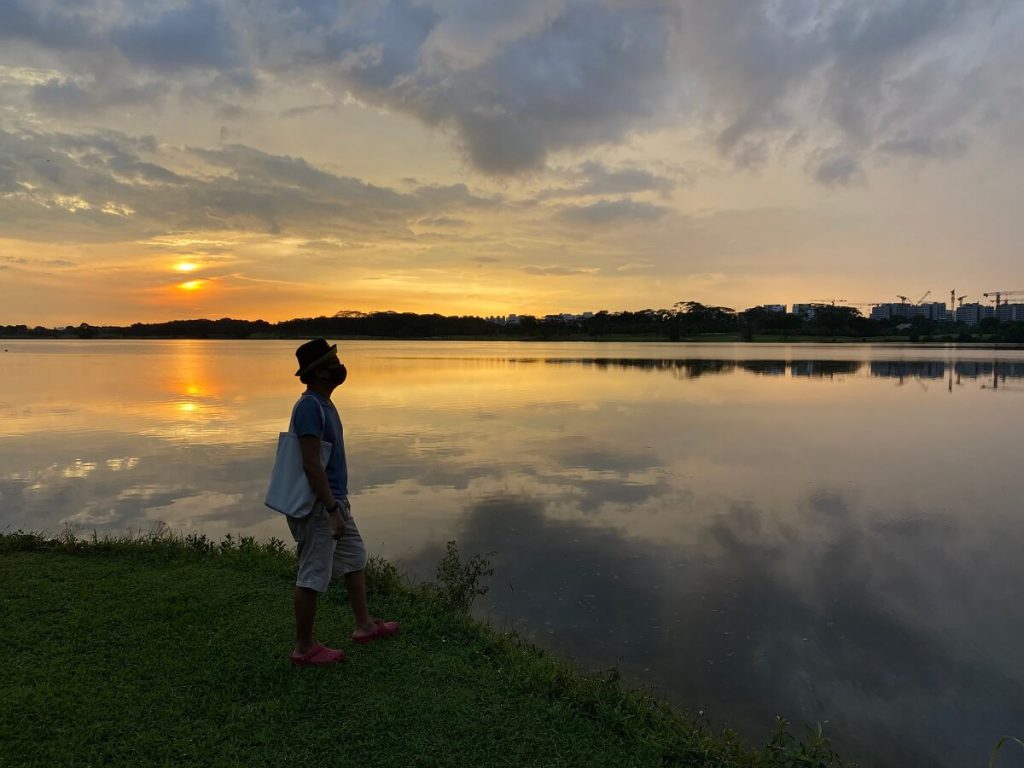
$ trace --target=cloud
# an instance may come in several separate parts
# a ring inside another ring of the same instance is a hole
[[[794,1],[774,4],[729,2],[690,5],[684,58],[696,73],[711,117],[722,125],[715,141],[720,151],[741,167],[756,167],[772,156],[803,147],[811,176],[827,186],[865,177],[869,165],[879,155],[899,154],[942,159],[966,152],[979,134],[978,118],[990,105],[1001,103],[1008,58],[1021,63],[1005,38],[991,30],[1021,22],[1021,3],[981,4],[957,0],[898,0],[850,4]],[[840,146],[845,156],[819,159],[825,149]]]
[[[826,152],[811,158],[812,174],[814,179],[825,186],[844,186],[863,182],[864,174],[860,161],[855,155],[840,152],[836,153]]]
[[[67,49],[79,48],[95,44],[95,27],[97,23],[97,9],[88,3],[82,3],[71,9],[62,7],[58,4],[35,3],[30,0],[4,0],[0,6],[3,22],[0,26],[0,39],[28,41],[46,47]]]
[[[551,276],[565,276],[585,274],[593,274],[601,271],[597,268],[592,268],[574,267],[562,265],[548,265],[544,266],[532,265],[524,266],[522,271],[532,275]]]
[[[93,112],[118,107],[134,107],[155,104],[168,94],[169,88],[166,84],[158,82],[149,82],[140,84],[128,83],[120,83],[115,86],[105,83],[87,83],[64,79],[52,78],[48,82],[32,87],[29,98],[35,107],[53,114],[63,115],[84,112]]]
[[[337,112],[337,105],[333,104],[314,104],[297,107],[284,110],[279,113],[279,117],[286,118],[299,117],[320,112]]]
[[[416,223],[423,226],[429,226],[446,228],[459,227],[466,225],[467,221],[463,219],[446,216],[441,216],[422,219]]]
[[[441,218],[458,211],[498,207],[501,199],[476,195],[465,184],[421,186],[410,194],[321,170],[300,158],[270,154],[240,144],[214,149],[196,147],[166,148],[149,137],[135,138],[112,132],[76,136],[0,130],[0,210],[1,234],[28,238],[113,239],[147,238],[173,231],[233,230],[293,233],[313,240],[354,233],[359,237],[409,237],[408,225],[420,219]],[[172,160],[181,163],[181,168],[169,167]]]
[[[968,152],[969,143],[965,136],[919,136],[899,138],[894,138],[881,143],[878,148],[883,152],[901,155],[928,158],[941,158],[958,156]]]
[[[230,121],[238,121],[248,119],[255,117],[258,113],[239,104],[230,103],[226,103],[219,106],[217,110],[217,116],[222,119]],[[222,127],[221,130],[222,134],[229,129]],[[288,116],[282,113],[282,117]]]
[[[1019,131],[994,131],[994,125],[1019,125],[1022,109],[1010,96],[1024,57],[1012,33],[1024,20],[1022,2],[977,3],[966,0],[870,0],[849,4],[834,0],[720,1],[525,0],[514,4],[492,0],[393,0],[342,4],[319,1],[231,0],[184,3],[109,4],[94,0],[42,3],[4,0],[0,39],[45,49],[59,75],[47,82],[19,86],[35,106],[64,114],[124,105],[158,105],[171,94],[224,106],[269,91],[316,83],[341,103],[352,98],[406,115],[448,133],[471,167],[489,174],[512,175],[543,168],[553,153],[626,143],[639,130],[682,126],[700,133],[722,157],[739,168],[757,168],[772,158],[797,154],[813,177],[831,185],[835,174],[807,161],[826,149],[840,146],[865,176],[873,163],[899,156],[939,160],[968,152],[983,134],[1015,141]],[[670,184],[640,169],[583,168],[582,194],[667,193]],[[323,103],[279,109],[286,118],[334,108]]]
[[[577,197],[656,192],[664,198],[678,185],[674,179],[656,174],[649,170],[633,166],[610,168],[600,161],[588,160],[581,164],[578,169],[569,174],[574,182],[573,186],[543,190],[537,195],[537,199]]]
[[[620,200],[602,200],[589,205],[565,206],[558,211],[556,218],[563,222],[572,224],[599,225],[632,221],[654,221],[669,213],[669,208],[645,202],[634,201],[628,198]]]
[[[717,129],[717,150],[743,167],[756,167],[797,137],[812,152],[841,142],[863,162],[873,146],[959,128],[959,145],[969,142],[970,115],[996,99],[999,72],[989,67],[999,56],[980,43],[1004,10],[957,0],[898,0],[852,4],[803,0],[763,4],[728,0],[718,3],[565,3],[528,4],[529,23],[511,27],[502,13],[486,2],[469,27],[489,41],[465,57],[466,39],[448,34],[457,5],[436,3],[434,17],[400,3],[387,4],[388,14],[415,13],[424,42],[418,62],[405,55],[399,66],[387,37],[382,37],[371,73],[391,60],[391,80],[361,80],[359,67],[349,71],[346,80],[364,98],[453,129],[474,167],[493,173],[512,173],[540,166],[552,151],[619,142],[630,132],[666,119],[695,118]]]
[[[508,174],[542,166],[550,151],[620,140],[644,118],[654,116],[672,79],[667,62],[671,13],[663,3],[646,0],[631,7],[614,3],[534,2],[513,8],[504,3],[394,0],[362,4],[284,3],[262,0],[123,8],[115,12],[90,2],[49,9],[24,2],[7,0],[11,21],[0,35],[60,51],[77,50],[96,69],[111,67],[109,51],[116,51],[130,67],[163,74],[171,83],[183,75],[220,73],[225,87],[254,88],[264,75],[309,82],[310,75],[332,84],[340,99],[351,93],[362,100],[414,116],[427,124],[449,129],[473,166],[490,173]]]
[[[135,64],[141,64],[158,71],[173,72],[184,69],[232,70],[246,65],[240,25],[234,22],[225,10],[229,6],[211,2],[194,2],[182,5],[172,5],[155,16],[140,16],[111,30],[110,41]]]
[[[581,194],[591,195],[618,194],[651,191],[667,194],[675,187],[675,182],[667,177],[659,176],[645,169],[631,167],[615,169],[610,169],[600,162],[587,161],[580,167],[586,180],[577,191]]]
[[[0,264],[5,268],[40,266],[63,268],[77,266],[76,262],[64,259],[31,259],[23,257],[0,256]]]
[[[475,68],[444,72],[444,78],[423,77],[410,88],[400,87],[401,104],[414,104],[414,113],[425,119],[453,127],[472,165],[488,173],[506,174],[541,167],[551,151],[618,141],[646,118],[653,117],[660,106],[668,80],[667,57],[669,38],[666,15],[651,3],[623,7],[571,4],[547,25],[498,49],[490,59]]]
[[[496,198],[486,198],[473,195],[465,184],[460,183],[452,185],[435,185],[421,186],[416,189],[414,194],[417,199],[434,205],[449,206],[457,206],[461,208],[489,208],[500,204],[500,200]]]

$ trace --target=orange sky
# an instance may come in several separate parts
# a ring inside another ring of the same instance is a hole
[[[731,4],[524,1],[520,4],[386,1],[335,9],[268,4],[257,18],[242,0],[214,6],[185,3],[102,10],[99,3],[54,4],[45,20],[35,6],[24,5],[0,52],[0,321],[52,326],[230,316],[271,321],[354,309],[489,315],[659,308],[689,299],[735,307],[839,298],[851,303],[895,300],[898,294],[948,300],[951,288],[978,300],[983,291],[1024,288],[1019,262],[1023,109],[1016,77],[1024,61],[1014,34],[1024,29],[1024,3],[959,7],[942,17],[908,1],[858,7],[802,2]]]

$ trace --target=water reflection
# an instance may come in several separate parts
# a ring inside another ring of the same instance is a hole
[[[456,538],[466,553],[497,551],[494,587],[482,609],[498,624],[516,626],[589,667],[619,663],[630,678],[755,736],[777,713],[797,721],[824,719],[847,755],[866,765],[979,765],[997,737],[1024,724],[1024,658],[1019,559],[1024,527],[1015,507],[1024,490],[1013,424],[1024,418],[1024,399],[988,395],[1021,388],[1024,353],[900,348],[683,345],[469,344],[349,342],[340,345],[351,375],[337,397],[347,432],[354,513],[372,551],[403,562],[413,575],[430,578],[444,542]],[[297,395],[292,342],[83,342],[20,342],[0,359],[0,528],[58,529],[69,522],[82,533],[148,529],[161,519],[175,529],[287,538],[284,522],[261,505],[274,445]]]
[[[550,358],[540,361],[547,365],[573,365],[587,368],[656,371],[668,372],[679,378],[688,379],[745,372],[763,376],[794,377],[807,377],[829,379],[845,375],[867,375],[873,378],[894,378],[901,381],[912,378],[927,379],[944,379],[948,375],[955,376],[958,384],[965,380],[986,379],[986,385],[998,389],[1002,381],[1024,379],[1024,362],[966,360],[962,361],[924,360],[879,360],[875,361],[810,359],[804,360],[748,360],[621,358]],[[518,359],[518,363],[534,362],[528,359]]]
[[[990,627],[961,624],[936,601],[937,589],[958,601],[979,599],[995,610],[1001,577],[1019,584],[1022,568],[1015,553],[1024,539],[989,543],[990,566],[976,571],[969,552],[949,551],[946,541],[963,533],[947,521],[919,519],[908,525],[863,524],[854,510],[855,502],[840,492],[816,491],[802,500],[796,525],[781,525],[758,507],[721,501],[719,515],[694,518],[685,506],[677,510],[679,523],[691,527],[685,547],[639,539],[612,528],[556,519],[542,500],[518,496],[492,496],[469,507],[458,537],[466,551],[493,552],[498,578],[484,601],[484,612],[591,667],[617,665],[631,677],[652,682],[660,694],[720,718],[723,713],[747,735],[761,734],[776,715],[827,722],[843,752],[870,765],[919,766],[976,764],[993,733],[1014,731],[1024,719],[1024,681],[1009,674],[1008,657],[992,655],[984,642]],[[406,562],[415,571],[427,571],[442,553],[434,545]],[[1020,616],[1007,617],[1014,631],[1024,630]]]

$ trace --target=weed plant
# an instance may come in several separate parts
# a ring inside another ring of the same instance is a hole
[[[438,583],[436,589],[439,596],[449,607],[461,614],[469,614],[476,597],[486,594],[489,588],[481,583],[482,577],[494,575],[494,571],[487,559],[495,553],[488,553],[487,557],[476,554],[467,563],[462,563],[456,541],[447,541],[446,552],[437,567],[436,572]]]
[[[988,768],[994,768],[1001,749],[1008,743],[1014,743],[1024,749],[1024,740],[1019,739],[1011,736],[1003,736],[997,743],[993,749],[988,764]]]

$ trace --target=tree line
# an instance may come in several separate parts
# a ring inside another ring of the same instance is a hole
[[[870,338],[901,335],[911,340],[966,341],[977,339],[1024,342],[1024,323],[1002,323],[990,317],[972,328],[956,322],[936,322],[923,317],[910,320],[875,320],[865,317],[855,308],[826,305],[816,306],[813,317],[776,312],[760,307],[740,312],[724,307],[683,300],[670,308],[612,312],[604,310],[582,318],[520,316],[515,323],[494,322],[480,317],[406,313],[388,311],[368,313],[344,311],[331,316],[293,319],[275,323],[231,318],[183,320],[115,326],[80,325],[55,328],[14,325],[0,326],[0,335],[10,338],[274,338],[347,337],[424,339],[428,338],[591,339],[624,337],[669,340],[715,337],[751,340],[767,336],[775,338],[826,337]]]

